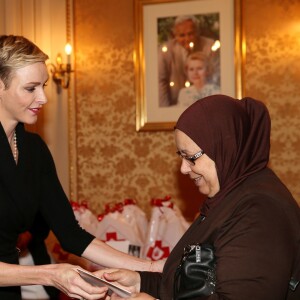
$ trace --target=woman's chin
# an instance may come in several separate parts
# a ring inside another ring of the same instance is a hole
[[[37,121],[37,117],[33,118],[28,118],[20,121],[23,123],[27,125],[34,125]]]

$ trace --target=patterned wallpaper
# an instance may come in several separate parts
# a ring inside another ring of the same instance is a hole
[[[297,0],[275,0],[253,1],[247,0],[245,3],[245,27],[247,46],[247,54],[245,68],[245,80],[246,94],[255,98],[260,99],[265,102],[269,109],[272,121],[271,150],[271,160],[270,165],[288,187],[298,202],[300,204],[300,156],[299,152],[300,146],[300,87],[299,83],[300,79],[300,2]]]
[[[135,98],[133,54],[134,44],[133,0],[74,0],[75,49],[76,61],[76,99],[77,175],[77,201],[87,200],[91,209],[96,213],[102,212],[104,203],[121,201],[126,198],[135,198],[146,212],[150,212],[150,199],[156,197],[161,198],[169,194],[182,210],[187,219],[192,219],[197,211],[202,198],[193,183],[179,172],[180,162],[176,156],[172,132],[135,132]],[[247,57],[245,67],[245,89],[247,95],[264,101],[269,107],[272,119],[272,145],[271,164],[275,171],[288,186],[296,199],[300,202],[300,153],[299,111],[300,87],[299,83],[300,73],[300,2],[296,0],[244,0],[245,14],[244,18],[247,47]]]

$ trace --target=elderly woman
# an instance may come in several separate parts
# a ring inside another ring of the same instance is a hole
[[[298,205],[286,187],[267,165],[269,160],[270,142],[270,120],[268,112],[264,104],[251,98],[237,100],[221,94],[204,98],[187,108],[180,117],[176,125],[175,139],[179,154],[182,159],[181,172],[189,176],[201,193],[208,196],[201,209],[201,213],[174,248],[166,262],[163,273],[136,272],[124,270],[114,271],[107,270],[103,275],[106,279],[115,280],[137,294],[135,299],[148,299],[159,298],[165,300],[177,299],[173,294],[174,272],[179,264],[186,245],[198,243],[214,245],[216,264],[216,276],[215,289],[210,295],[194,294],[194,299],[259,300],[271,300],[300,299],[300,288],[296,286],[300,278],[299,246],[300,236],[300,213]]]

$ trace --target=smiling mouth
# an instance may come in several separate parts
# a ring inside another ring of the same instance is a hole
[[[41,108],[29,108],[29,110],[36,114],[39,113],[39,112]]]
[[[192,179],[196,185],[199,183],[203,176],[200,176]]]

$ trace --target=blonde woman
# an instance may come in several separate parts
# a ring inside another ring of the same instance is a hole
[[[75,218],[71,207],[58,179],[51,154],[44,141],[36,134],[25,131],[24,124],[31,124],[35,123],[42,108],[46,104],[47,100],[44,90],[48,80],[48,74],[45,62],[49,57],[28,39],[20,36],[0,36],[0,299],[11,300],[21,300],[20,285],[37,285],[54,286],[69,296],[76,299],[98,299],[106,294],[107,288],[95,288],[83,280],[76,271],[76,266],[68,264],[52,264],[36,266],[24,266],[18,265],[18,253],[16,246],[19,234],[30,229],[37,215],[40,214],[48,226],[54,233],[65,250],[87,259],[103,266],[118,267],[128,267],[139,270],[155,270],[155,264],[120,252],[110,247],[82,229],[78,224]]]

